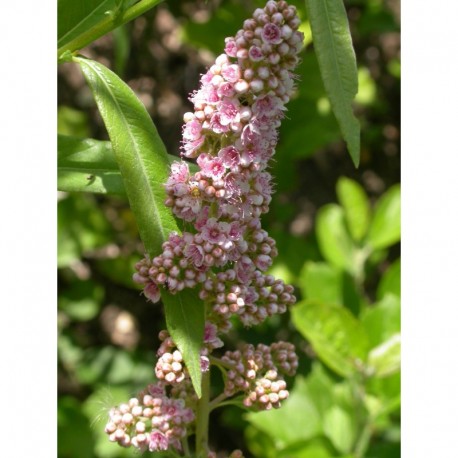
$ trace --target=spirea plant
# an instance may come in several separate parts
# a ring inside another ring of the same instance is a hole
[[[250,411],[279,409],[289,396],[286,376],[293,377],[298,367],[298,358],[293,344],[282,341],[266,344],[240,343],[237,349],[225,349],[225,337],[237,319],[246,327],[255,327],[275,315],[285,313],[295,302],[294,287],[267,273],[278,253],[275,241],[262,226],[261,217],[268,212],[273,193],[272,160],[279,137],[278,131],[295,88],[295,73],[304,39],[296,9],[285,1],[269,0],[263,8],[258,8],[238,32],[221,43],[222,52],[201,78],[199,88],[189,96],[194,110],[184,114],[180,160],[170,159],[145,109],[130,89],[110,70],[76,52],[79,47],[115,26],[156,3],[143,1],[129,7],[128,2],[116,2],[116,9],[97,26],[74,38],[69,37],[59,50],[59,59],[79,63],[109,133],[118,173],[110,177],[99,170],[84,185],[94,191],[126,193],[145,247],[145,257],[135,265],[134,281],[142,285],[145,299],[152,303],[163,302],[167,327],[159,333],[160,345],[154,370],[155,380],[136,396],[110,409],[105,429],[107,440],[145,452],[164,452],[164,456],[217,457],[209,447],[209,413],[229,400],[237,399]],[[340,92],[330,85],[329,93],[338,119],[343,118],[342,128],[355,164],[359,154],[354,125],[348,130],[341,110],[349,107],[356,88]],[[60,176],[60,189],[82,190],[81,176]],[[211,391],[211,371],[221,371],[224,384],[222,393]],[[312,1],[309,15],[321,17]],[[228,458],[243,457],[242,452],[236,449]],[[322,58],[323,69],[330,63]],[[70,160],[63,154],[61,161]]]
[[[192,174],[186,161],[172,162],[170,175],[165,185],[167,196],[165,203],[177,217],[193,227],[180,233],[172,232],[162,246],[163,252],[153,258],[148,257],[138,263],[134,280],[144,285],[144,295],[153,302],[159,302],[162,288],[175,295],[186,288],[196,289],[205,309],[205,329],[200,355],[200,367],[206,379],[213,365],[222,370],[225,383],[224,392],[211,401],[213,409],[226,399],[242,393],[244,406],[262,410],[279,408],[288,395],[284,374],[294,376],[298,363],[293,344],[278,342],[269,346],[245,344],[236,351],[227,351],[220,357],[213,356],[213,351],[225,346],[220,337],[231,330],[231,318],[240,319],[245,326],[257,325],[272,315],[285,312],[288,306],[294,303],[293,287],[266,273],[277,253],[275,242],[261,226],[261,214],[268,212],[272,191],[272,178],[267,167],[275,152],[279,127],[294,87],[294,71],[304,36],[298,29],[300,22],[295,9],[284,1],[269,1],[263,9],[257,9],[235,36],[226,39],[225,51],[202,77],[200,88],[190,96],[195,110],[184,115],[182,154],[183,158],[196,158],[199,170]],[[200,401],[196,397],[184,358],[173,338],[165,329],[160,336],[162,341],[155,370],[158,382],[149,386],[144,393],[112,411],[106,429],[109,439],[123,446],[134,446],[142,451],[183,450],[181,441],[196,430],[196,450],[198,454],[208,453],[206,432],[198,429],[201,423],[208,424],[209,405],[199,407],[209,394],[204,392]]]

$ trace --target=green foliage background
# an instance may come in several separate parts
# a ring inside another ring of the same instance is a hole
[[[276,240],[280,252],[271,272],[295,285],[299,302],[290,314],[274,318],[256,329],[235,328],[226,346],[235,347],[240,340],[269,343],[281,339],[294,342],[300,355],[299,375],[291,382],[291,399],[279,411],[247,414],[232,406],[212,413],[210,437],[213,448],[221,450],[243,449],[247,457],[315,458],[342,457],[395,458],[400,455],[400,375],[399,352],[400,313],[399,136],[399,1],[355,0],[345,2],[358,63],[359,90],[354,108],[361,125],[361,166],[355,170],[325,94],[313,46],[304,2],[294,1],[301,15],[307,45],[300,63],[297,95],[290,101],[273,167],[277,189],[270,212],[262,222]],[[152,380],[158,332],[165,326],[161,307],[146,302],[131,279],[135,262],[144,255],[137,228],[116,176],[110,175],[118,195],[60,192],[58,197],[59,253],[58,369],[59,379],[59,457],[92,458],[134,456],[133,452],[109,443],[103,431],[107,408],[135,393]],[[197,87],[199,75],[222,50],[225,36],[234,34],[245,18],[263,2],[234,0],[210,1],[176,1],[168,1],[95,42],[80,52],[111,68],[132,87],[151,115],[169,154],[178,154],[183,113],[191,108],[186,96]],[[71,145],[86,138],[107,140],[107,134],[82,74],[74,63],[59,66],[59,134],[73,137]],[[85,142],[88,153],[106,154],[107,143]],[[91,187],[100,185],[88,176],[81,176]],[[72,167],[69,157],[59,159],[62,166]],[[216,377],[213,386],[222,386]]]

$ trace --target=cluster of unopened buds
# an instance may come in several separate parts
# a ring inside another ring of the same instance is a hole
[[[283,313],[295,302],[293,287],[266,273],[278,253],[275,242],[261,226],[260,216],[268,211],[273,189],[272,180],[268,167],[277,143],[279,126],[294,88],[294,73],[303,40],[295,7],[283,1],[270,0],[263,9],[257,9],[235,36],[226,39],[225,51],[201,78],[201,87],[189,97],[195,110],[184,115],[182,158],[196,159],[199,170],[192,174],[186,161],[174,162],[165,187],[167,195],[166,204],[177,218],[184,220],[191,229],[180,234],[172,233],[162,247],[162,253],[153,258],[146,257],[136,265],[135,281],[143,285],[145,298],[158,303],[162,287],[175,294],[186,288],[197,288],[200,299],[205,301],[207,313],[204,340],[201,352],[201,370],[209,370],[213,350],[225,345],[217,335],[227,333],[231,329],[233,317],[237,317],[246,326],[258,325],[271,315]],[[179,439],[191,431],[188,427],[193,420],[190,411],[196,400],[182,355],[166,331],[162,331],[155,372],[163,397],[159,398],[146,394],[135,405],[135,399],[113,411],[106,429],[111,439],[124,446],[132,445],[142,450],[163,450],[170,446],[180,450]],[[281,374],[293,376],[297,368],[297,359],[292,344],[280,342],[272,345],[245,346],[214,359],[219,367],[226,371],[224,396],[229,397],[239,392],[244,393],[244,406],[260,409],[278,408],[289,393]],[[150,413],[150,398],[161,403],[145,423],[145,410]],[[161,406],[170,406],[176,413],[166,419]],[[243,457],[240,451],[234,451],[229,458]],[[179,405],[172,402],[174,395]]]
[[[186,406],[184,399],[167,397],[165,387],[159,383],[155,385],[150,385],[145,392],[139,394],[138,397],[132,398],[126,403],[112,409],[109,414],[109,421],[105,428],[110,440],[116,442],[125,447],[132,446],[142,451],[157,451],[166,450],[171,446],[181,451],[181,439],[186,436],[188,425],[194,421],[194,413],[192,409]]]
[[[297,355],[292,344],[285,342],[273,343],[270,347],[260,343],[256,348],[249,344],[245,344],[242,349],[232,352],[227,351],[221,359],[222,363],[228,368],[224,392],[227,397],[231,396],[240,391],[246,393],[243,402],[246,407],[256,406],[262,410],[267,410],[280,407],[282,401],[289,396],[285,382],[280,374],[294,375],[298,365]]]

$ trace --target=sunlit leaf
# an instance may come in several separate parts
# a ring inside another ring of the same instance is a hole
[[[368,381],[366,385],[368,393],[375,395],[379,401],[379,408],[377,414],[384,413],[388,415],[393,412],[400,412],[400,406],[401,378],[401,372],[397,371],[391,375],[382,378],[378,377],[371,377]]]
[[[352,273],[355,271],[354,256],[355,258],[355,248],[349,234],[345,224],[345,219],[344,210],[339,205],[333,204],[328,204],[321,208],[318,213],[316,224],[316,230],[319,246],[322,253],[326,260],[335,266],[342,268]]]
[[[351,235],[355,241],[360,241],[365,235],[369,226],[370,214],[370,206],[368,198],[363,188],[355,181],[345,177],[342,177],[338,180],[336,189],[340,204],[343,206],[345,213],[345,218]]]
[[[368,364],[377,377],[384,377],[400,371],[401,347],[401,343],[400,334],[395,334],[389,339],[377,347],[371,350],[368,357]]]
[[[327,437],[329,437],[336,448],[342,453],[349,453],[351,449],[356,436],[355,426],[349,412],[342,408],[335,405],[330,408],[325,414],[323,423],[324,431]]]
[[[318,436],[306,441],[301,441],[293,444],[280,451],[275,458],[328,458],[335,457],[335,450],[330,441],[324,437]]]
[[[396,243],[400,240],[401,230],[401,208],[400,185],[394,185],[385,193],[381,197],[374,210],[374,214],[367,238],[367,241],[373,249],[381,249],[386,248]]]
[[[302,269],[300,277],[300,285],[302,288],[303,293],[307,299],[315,299],[327,303],[342,305],[342,291],[343,275],[342,271],[326,263],[319,263],[307,262]]]
[[[345,306],[356,315],[359,314],[361,298],[356,288],[354,279],[346,272],[329,264],[309,261],[303,265],[298,282],[302,289],[302,294],[308,299],[315,299],[321,302]]]
[[[309,340],[320,359],[339,375],[350,376],[359,370],[366,359],[369,344],[367,335],[356,318],[346,308],[307,300],[301,302],[293,308],[292,313],[293,323],[302,335]]]
[[[366,309],[361,317],[361,322],[366,331],[372,348],[385,341],[393,335],[400,332],[401,326],[400,322],[401,318],[400,298],[391,294],[387,294],[381,301]]]

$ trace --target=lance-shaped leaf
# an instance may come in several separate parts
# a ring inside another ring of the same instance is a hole
[[[197,291],[189,289],[185,289],[176,294],[171,294],[166,291],[161,291],[161,297],[165,307],[166,320],[167,328],[174,341],[178,346],[184,358],[188,370],[193,380],[194,387],[199,397],[201,394],[201,386],[200,379],[201,373],[200,358],[199,354],[202,346],[204,323],[204,317],[203,302],[198,296]],[[196,380],[199,380],[197,387]]]
[[[169,169],[167,153],[154,125],[144,106],[129,87],[114,73],[99,63],[79,57],[74,60],[79,63],[96,101],[110,138],[114,154],[120,170],[130,205],[136,220],[139,232],[148,254],[152,257],[162,253],[162,244],[171,232],[180,232],[171,211],[164,204],[166,196],[164,185],[168,177]],[[203,302],[195,298],[191,299],[187,294],[183,300],[164,293],[163,298],[168,323],[173,321],[174,327],[168,330],[182,354],[189,371],[195,389],[199,396],[201,384],[200,357],[198,350],[202,344],[204,325],[204,309]],[[181,308],[174,305],[176,300],[186,302],[184,312],[176,312]],[[191,315],[196,324],[191,329],[187,321]]]
[[[123,180],[111,146],[111,142],[87,138],[83,139],[64,135],[58,135],[58,190],[69,192],[88,192],[126,196]],[[189,170],[194,174],[198,169],[198,165],[188,162]],[[175,156],[168,154],[169,164],[179,159]]]
[[[358,78],[355,54],[353,47],[345,8],[342,0],[306,0],[306,5],[312,32],[314,47],[318,60],[321,74],[328,97],[346,143],[351,157],[356,167],[359,165],[360,153],[360,124],[353,114],[352,102],[358,90]]]

